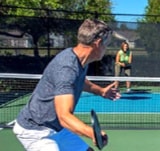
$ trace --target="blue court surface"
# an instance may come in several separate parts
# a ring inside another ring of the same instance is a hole
[[[149,113],[156,113],[160,112],[160,95],[159,93],[141,92],[135,92],[137,91],[130,93],[122,93],[120,99],[115,101],[112,101],[108,99],[105,99],[99,96],[94,95],[89,93],[83,92],[83,93],[76,108],[76,112],[90,112],[92,108],[93,109],[97,112],[114,113],[119,113],[123,112],[128,113],[138,113],[142,112]]]

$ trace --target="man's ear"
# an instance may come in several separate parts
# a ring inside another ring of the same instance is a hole
[[[94,42],[98,48],[102,43],[102,39],[100,38],[94,41]]]

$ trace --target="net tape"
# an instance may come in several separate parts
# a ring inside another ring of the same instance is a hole
[[[137,81],[152,82],[160,82],[160,77],[119,77],[103,76],[87,76],[87,79],[93,81]],[[24,79],[39,79],[43,76],[40,74],[24,74],[8,73],[0,73],[0,78],[9,78],[13,79],[11,78]]]

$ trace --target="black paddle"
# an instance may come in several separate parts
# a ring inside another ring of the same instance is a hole
[[[96,139],[96,143],[97,147],[101,150],[106,144],[107,146],[108,140],[108,136],[106,135],[102,136],[101,133],[101,128],[99,122],[98,117],[95,111],[93,110],[91,110],[91,120],[94,133],[95,139]]]

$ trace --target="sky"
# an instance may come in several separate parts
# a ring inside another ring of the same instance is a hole
[[[148,4],[148,0],[111,0],[112,4],[112,13],[117,14],[136,14],[141,15],[145,13],[145,8]],[[129,21],[133,22],[135,21],[136,23],[137,19],[141,19],[140,18],[139,16],[116,16],[116,20],[119,21]]]

